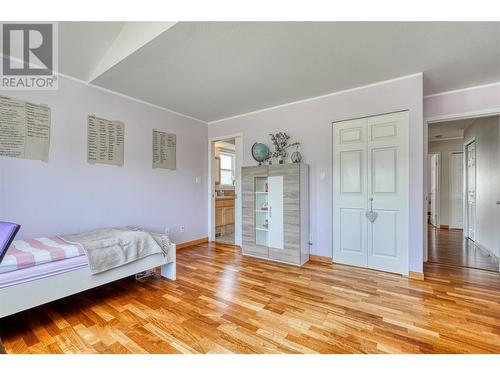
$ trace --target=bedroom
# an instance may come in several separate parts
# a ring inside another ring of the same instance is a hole
[[[161,354],[230,353],[234,354],[461,353],[500,353],[500,280],[498,271],[474,270],[426,262],[427,123],[461,118],[496,116],[500,113],[500,22],[211,22],[206,21],[142,22],[118,21],[2,22],[2,77],[15,77],[0,86],[0,257],[0,347],[8,354]],[[38,82],[39,87],[26,87],[32,76],[57,78]]]

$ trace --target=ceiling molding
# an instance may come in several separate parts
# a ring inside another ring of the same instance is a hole
[[[435,139],[436,138],[432,139],[428,139],[429,142],[435,142],[446,141],[451,140],[464,139],[463,135],[462,137],[450,137]]]
[[[65,78],[85,85],[92,88],[130,100],[145,105],[164,111],[186,118],[199,122],[205,125],[209,125],[206,121],[172,110],[168,108],[157,105],[143,100],[120,93],[115,91],[98,86],[75,77],[70,76],[60,72],[56,72],[57,75]]]
[[[482,85],[476,86],[475,86],[459,89],[447,91],[439,93],[432,94],[424,96],[424,99],[440,96],[452,94],[457,93],[474,90],[485,88],[498,85],[500,86],[500,82],[496,82],[492,83]]]
[[[449,121],[473,118],[487,117],[491,116],[500,115],[500,107],[494,107],[496,108],[491,108],[474,111],[465,112],[461,113],[449,114],[435,116],[424,118],[424,123],[429,125],[441,122],[449,122]]]
[[[229,120],[237,118],[255,114],[276,109],[293,105],[307,102],[315,100],[343,94],[350,92],[377,86],[389,83],[407,79],[419,76],[423,76],[422,72],[391,79],[377,82],[370,84],[365,85],[343,90],[331,93],[304,99],[262,109],[241,114],[217,120],[206,122],[210,125]]]

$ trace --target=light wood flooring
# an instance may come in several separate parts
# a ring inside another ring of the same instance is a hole
[[[462,230],[452,229],[440,229],[428,224],[428,261],[434,263],[444,264],[463,267],[482,269],[497,272],[499,271],[499,261],[496,257],[481,249],[471,240],[464,237]]]
[[[203,244],[186,248],[178,252],[178,280],[174,282],[158,278],[140,282],[129,278],[0,320],[0,336],[8,353],[500,353],[500,277],[496,273],[427,263],[425,270],[426,281],[410,280],[397,275],[335,264],[310,262],[300,268],[243,257],[239,249],[228,245]]]

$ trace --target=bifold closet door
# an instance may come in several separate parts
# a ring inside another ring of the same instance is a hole
[[[366,119],[358,119],[334,124],[333,129],[333,256],[334,262],[365,267],[367,266],[367,221],[365,217],[367,193],[366,150],[367,146],[366,135]]]
[[[409,196],[409,145],[408,126],[409,122],[408,111],[367,118],[367,179],[368,183],[367,212],[373,207],[376,217],[373,223],[368,220],[368,267],[389,272],[408,274],[408,218]]]
[[[333,124],[333,262],[377,269],[390,272],[407,274],[408,238],[408,151],[409,147],[408,128],[408,112],[400,112],[390,114],[341,122]]]

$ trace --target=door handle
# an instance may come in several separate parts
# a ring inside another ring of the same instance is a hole
[[[499,205],[500,207],[500,200],[498,201],[496,201],[496,205]]]

